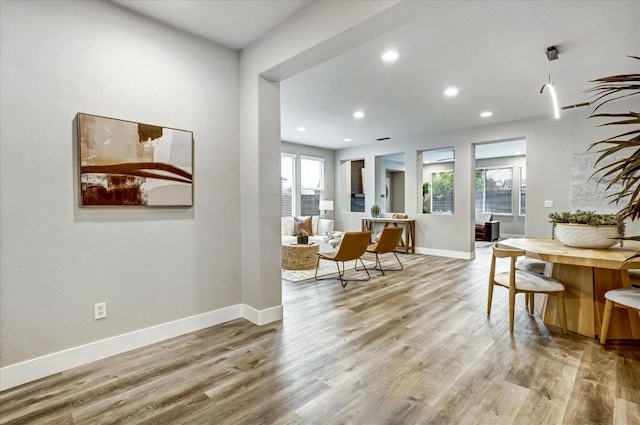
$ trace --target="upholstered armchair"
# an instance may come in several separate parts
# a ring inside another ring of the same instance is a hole
[[[491,212],[486,213],[476,213],[475,226],[475,240],[486,241],[494,241],[499,239],[500,233],[500,227],[499,229],[500,222],[494,220]]]

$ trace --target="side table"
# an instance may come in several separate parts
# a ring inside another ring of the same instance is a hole
[[[304,244],[290,243],[282,244],[282,268],[290,270],[306,270],[315,268],[317,261],[317,253],[319,250],[319,244],[314,242],[310,244]]]

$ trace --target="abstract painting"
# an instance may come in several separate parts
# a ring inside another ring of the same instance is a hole
[[[572,166],[572,189],[571,208],[573,212],[578,209],[590,211],[595,211],[602,214],[614,214],[621,208],[611,201],[610,194],[620,190],[620,184],[614,185],[609,191],[605,191],[606,186],[610,183],[611,178],[602,179],[603,172],[594,173],[595,170],[605,164],[624,157],[625,152],[623,151],[613,155],[601,164],[596,165],[596,161],[599,156],[599,153],[590,153],[574,154]]]
[[[79,196],[80,206],[193,206],[193,132],[80,113],[78,113],[78,143],[80,192]]]

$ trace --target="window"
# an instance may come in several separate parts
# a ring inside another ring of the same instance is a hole
[[[513,173],[512,168],[496,168],[494,169],[484,169],[476,170],[475,178],[476,200],[476,212],[486,212],[512,214],[512,195]]]
[[[300,186],[301,216],[320,215],[319,206],[320,199],[324,199],[324,160],[316,158],[305,157],[301,157],[300,174],[301,185]]]
[[[454,171],[446,171],[444,172],[435,172],[431,174],[432,185],[431,194],[432,192],[431,201],[431,212],[436,213],[454,213]]]
[[[281,154],[281,217],[288,217],[293,216],[295,211],[294,197],[295,155]]]
[[[525,215],[526,213],[526,167],[520,167],[520,203],[519,201],[520,209],[520,215]]]
[[[454,203],[454,178],[455,158],[455,150],[452,146],[442,148],[426,150],[418,153],[418,161],[422,163],[422,185],[417,189],[422,195],[422,201],[419,207],[419,211],[423,213],[439,213],[452,214],[455,212]]]

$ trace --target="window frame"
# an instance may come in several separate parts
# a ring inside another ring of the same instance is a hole
[[[297,155],[289,153],[281,152],[281,217],[295,216],[296,212],[297,202],[296,189],[296,185]],[[282,179],[284,178],[282,170],[284,157],[290,158],[292,163],[292,167],[291,174],[292,178],[291,189],[291,208],[290,215],[286,215],[283,208],[283,190]]]
[[[476,202],[475,212],[490,212],[497,215],[514,215],[513,200],[514,192],[513,194],[514,171],[515,166],[511,165],[498,165],[494,166],[484,167],[479,167],[474,170],[474,182],[475,180],[475,172],[481,171],[483,175],[482,200],[482,211],[477,211],[477,199]],[[509,211],[487,211],[487,171],[494,171],[497,170],[509,170],[511,173],[511,183],[510,196]],[[479,191],[475,190],[476,197]]]

